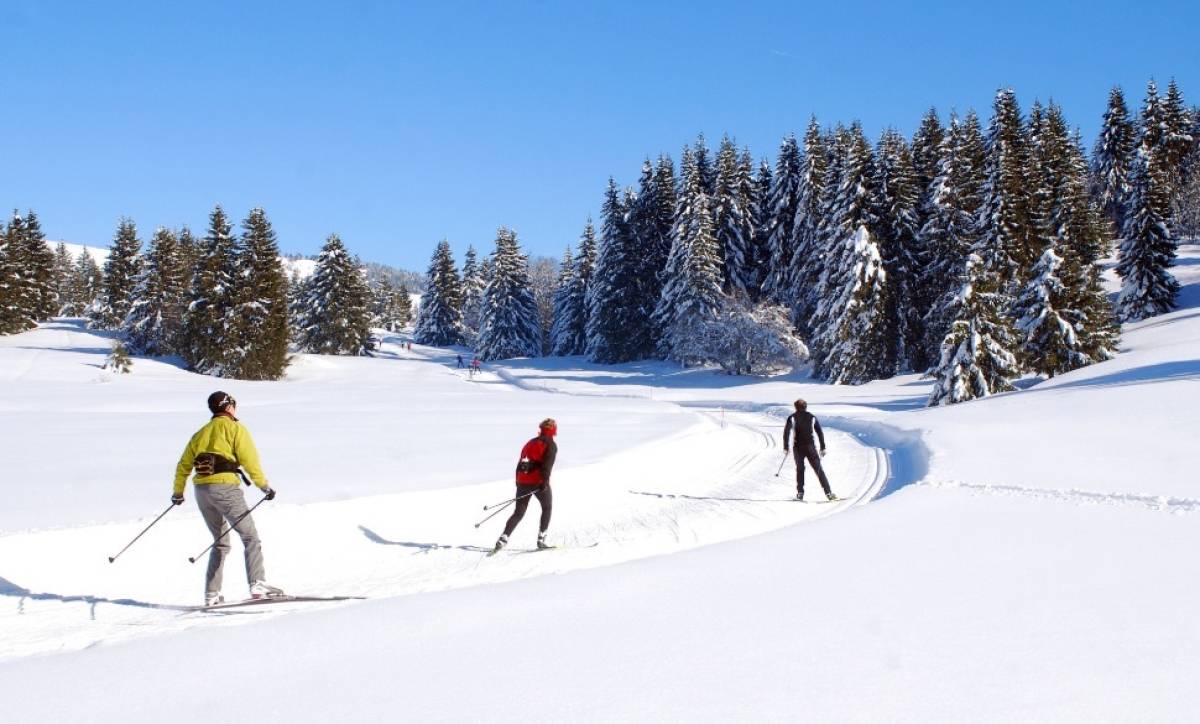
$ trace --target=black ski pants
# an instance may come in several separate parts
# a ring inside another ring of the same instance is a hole
[[[794,448],[796,471],[797,494],[802,497],[804,493],[805,461],[806,459],[817,475],[823,489],[827,496],[831,494],[830,484],[822,466],[819,452],[813,447],[804,446]]]
[[[516,485],[516,494],[517,500],[513,511],[505,526],[504,535],[509,536],[525,515],[531,497],[536,497],[541,507],[541,514],[539,532],[545,532],[548,528],[550,522],[552,509],[552,492],[549,484],[542,484],[537,486],[521,485]]]

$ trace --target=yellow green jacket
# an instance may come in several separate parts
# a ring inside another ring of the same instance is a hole
[[[226,415],[218,415],[193,435],[185,448],[177,466],[173,489],[175,494],[182,494],[197,455],[208,452],[218,454],[239,464],[246,472],[257,487],[265,490],[269,485],[262,470],[256,448],[248,429],[238,421]],[[193,481],[194,485],[215,484],[239,485],[240,479],[237,473],[230,472],[204,476],[196,476]]]

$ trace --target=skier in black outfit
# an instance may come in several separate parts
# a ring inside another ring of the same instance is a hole
[[[789,452],[789,442],[794,443],[796,471],[797,491],[796,500],[803,500],[804,492],[805,460],[807,460],[816,473],[828,500],[833,501],[838,499],[831,490],[830,484],[819,459],[827,453],[822,429],[818,420],[806,410],[807,404],[805,400],[799,399],[794,402],[795,413],[787,418],[785,426],[783,444],[785,453]],[[820,441],[819,453],[814,443],[813,436],[814,429]]]
[[[541,515],[537,545],[539,549],[552,548],[545,542],[552,511],[552,495],[550,480],[557,453],[557,445],[554,439],[558,430],[555,419],[548,418],[540,423],[538,436],[528,441],[522,449],[516,472],[516,500],[514,510],[507,522],[503,533],[495,544],[493,554],[502,549],[508,542],[509,537],[523,517],[528,507],[530,497],[536,497],[541,507]]]

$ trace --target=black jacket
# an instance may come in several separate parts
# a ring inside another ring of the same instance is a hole
[[[815,431],[820,441],[820,449],[825,449],[825,442],[822,429],[818,420],[810,413],[805,411],[795,413],[787,418],[784,431],[783,444],[785,448],[789,447],[789,437],[794,429],[794,447],[797,449],[814,448],[813,441],[813,432]]]
[[[544,455],[541,461],[540,471],[542,475],[543,484],[549,484],[552,470],[557,456],[557,445],[553,437],[546,435],[538,435],[546,445]]]

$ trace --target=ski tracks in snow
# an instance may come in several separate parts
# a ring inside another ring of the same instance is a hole
[[[779,477],[778,421],[760,412],[696,409],[698,423],[691,431],[624,451],[593,464],[556,470],[554,515],[550,537],[563,548],[530,556],[506,551],[492,558],[484,557],[508,517],[505,511],[477,530],[471,524],[484,515],[479,506],[511,491],[510,483],[500,483],[272,508],[255,517],[266,547],[271,578],[290,592],[317,595],[349,594],[390,597],[494,583],[620,563],[744,537],[836,514],[878,495],[888,475],[887,458],[851,434],[831,430],[827,467],[835,490],[847,500],[819,506],[791,501],[795,471],[787,464]],[[199,596],[203,562],[188,568],[183,559],[203,536],[203,527],[194,513],[170,518],[155,529],[153,539],[115,566],[79,553],[107,549],[136,533],[144,521],[0,536],[0,559],[6,562],[0,594],[0,636],[7,644],[0,658],[83,648],[139,636],[162,634],[198,626],[225,625],[352,603],[280,604],[255,616],[219,616],[178,610]],[[512,543],[513,549],[530,547],[537,530],[538,504],[533,502]],[[226,595],[238,595],[241,545],[235,540],[226,568]]]
[[[920,485],[935,488],[964,490],[975,494],[1008,497],[1016,497],[1067,503],[1082,506],[1099,506],[1128,507],[1180,515],[1195,513],[1200,510],[1200,500],[1194,499],[1119,492],[1115,493],[1104,493],[1072,488],[1068,489],[1039,488],[1005,484],[981,484],[952,480],[925,480]]]

